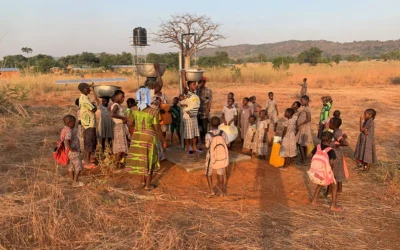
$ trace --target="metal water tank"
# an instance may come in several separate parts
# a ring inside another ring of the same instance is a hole
[[[146,29],[141,27],[138,27],[133,30],[133,40],[134,46],[147,46],[147,33]]]

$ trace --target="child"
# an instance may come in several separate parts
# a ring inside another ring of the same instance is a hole
[[[234,99],[234,94],[235,93],[231,92],[229,93],[228,93],[227,97],[227,101],[225,105],[223,106],[226,107],[230,104],[228,104],[229,100],[230,99]],[[236,108],[238,108],[238,106],[236,102],[234,102],[232,106]]]
[[[299,115],[299,111],[297,110],[301,107],[301,103],[299,101],[295,101],[292,105],[291,107],[295,112],[293,116],[293,118],[297,121]],[[297,126],[296,128],[296,133],[297,131]]]
[[[255,113],[257,116],[260,111],[262,107],[257,103],[256,102],[256,96],[252,96],[251,98],[250,96],[250,101],[252,105],[254,113]]]
[[[251,150],[252,150],[255,137],[255,136],[257,129],[256,121],[257,119],[255,115],[250,115],[248,119],[248,124],[246,133],[244,139],[243,147],[242,152],[248,154],[246,153],[250,153],[251,155]]]
[[[270,120],[272,125],[273,122],[274,126],[274,132],[276,133],[278,122],[278,118],[279,114],[276,101],[274,98],[274,96],[273,92],[269,92],[268,97],[269,95],[269,99],[266,104],[267,114],[267,116]],[[269,131],[269,124],[267,130]]]
[[[97,109],[90,101],[88,96],[90,93],[93,86],[91,87],[86,83],[81,83],[77,86],[81,93],[79,100],[81,123],[84,130],[83,134],[84,140],[84,159],[85,163],[84,168],[91,169],[97,167],[93,164],[94,158],[94,154],[96,150],[97,141],[97,137],[96,126],[97,125],[95,113]],[[91,158],[93,160],[91,163]]]
[[[111,116],[115,124],[114,127],[113,153],[115,156],[115,160],[117,164],[117,168],[120,168],[120,164],[122,159],[128,152],[128,145],[129,134],[127,126],[126,127],[127,120],[125,111],[121,105],[124,101],[125,96],[123,90],[116,90],[114,95],[114,99],[115,103],[111,106]]]
[[[234,126],[237,122],[238,113],[237,109],[233,106],[235,102],[233,98],[230,98],[228,101],[228,106],[223,108],[222,115],[222,121],[225,125],[232,126],[230,125]],[[230,143],[229,146],[230,149],[232,144],[232,143]]]
[[[328,119],[323,122],[325,125],[325,130],[327,130],[331,132],[332,134],[333,132],[334,131],[330,129],[330,120],[333,118],[340,118],[341,112],[339,110],[335,110],[333,114],[333,117],[330,119]]]
[[[206,148],[210,148],[207,154],[206,161],[206,173],[209,190],[208,198],[214,197],[216,195],[213,189],[212,174],[213,170],[215,169],[217,173],[217,187],[219,191],[220,197],[224,196],[223,187],[224,189],[224,177],[226,170],[226,168],[229,164],[229,154],[227,149],[227,145],[229,142],[227,135],[223,131],[218,129],[221,122],[218,117],[215,116],[211,118],[211,129],[206,135]],[[209,147],[213,145],[212,141],[218,137],[216,136],[220,136],[223,138],[219,142],[213,149]],[[218,149],[218,155],[216,155],[216,152],[210,152],[211,150],[215,150],[215,148],[221,146],[222,152]],[[219,161],[213,158],[216,156],[222,160]],[[221,142],[222,141],[222,144],[218,144]]]
[[[267,111],[262,109],[259,113],[259,120],[257,123],[257,130],[255,136],[255,140],[253,144],[253,155],[254,155],[260,159],[266,159],[266,157],[268,150],[268,146],[267,129],[269,122],[267,118]]]
[[[170,126],[170,125],[172,122],[172,116],[170,108],[171,108],[169,104],[165,103],[161,103],[159,106],[160,112],[160,120],[161,130],[163,134],[164,138],[166,138],[166,135],[169,130]]]
[[[306,95],[307,95],[307,78],[305,78],[304,77],[303,82],[304,83],[300,84],[301,88],[300,97]]]
[[[72,187],[80,187],[84,185],[82,182],[78,181],[79,176],[83,168],[81,159],[80,154],[80,144],[76,132],[73,128],[75,127],[76,119],[73,115],[67,115],[63,118],[64,126],[61,132],[60,137],[61,141],[64,141],[65,149],[68,150],[69,165],[70,165],[68,170],[70,176],[73,181]]]
[[[332,169],[334,174],[335,179],[337,183],[337,192],[340,193],[342,192],[342,182],[348,178],[348,171],[344,156],[341,148],[349,145],[346,140],[347,136],[343,134],[340,128],[342,123],[342,119],[334,117],[330,121],[330,128],[333,132],[332,137],[332,141],[330,146],[334,151],[336,155],[336,159],[334,168]],[[330,188],[328,187],[326,194],[327,196],[331,192]]]
[[[242,102],[242,105],[239,112],[239,124],[240,134],[242,142],[243,145],[245,137],[246,136],[249,125],[249,118],[252,114],[253,116],[253,110],[251,106],[249,104],[249,98],[245,97]]]
[[[180,111],[180,107],[178,106],[179,100],[178,96],[173,99],[173,104],[170,109],[172,117],[172,123],[170,127],[171,136],[171,140],[170,142],[172,146],[173,136],[174,132],[176,131],[177,134],[179,139],[179,143],[181,141],[180,128],[181,116]]]
[[[126,113],[126,117],[129,117],[131,112],[131,108],[135,107],[136,106],[136,102],[134,98],[128,98],[126,102],[127,106]]]
[[[364,112],[364,116],[360,117],[360,133],[356,147],[354,155],[358,162],[358,167],[362,167],[362,171],[369,171],[371,163],[376,163],[377,159],[375,146],[374,131],[374,120],[376,116],[376,111],[373,109],[368,109]]]
[[[233,100],[235,99],[231,98],[228,101],[228,106],[224,107],[223,111],[222,112],[222,122],[226,125],[235,125],[236,120],[237,122],[238,113],[237,109],[233,106],[235,101]]]
[[[80,145],[80,151],[83,152],[84,152],[84,148],[83,133],[83,128],[81,124],[80,110],[79,103],[79,99],[78,97],[75,101],[75,105],[78,107],[77,114],[77,119],[76,128],[74,129],[78,130],[76,132],[79,139]]]
[[[108,97],[101,97],[101,104],[99,99],[97,96],[95,92],[94,94],[96,102],[96,103],[100,110],[100,120],[98,126],[98,137],[101,138],[102,152],[104,153],[106,141],[107,141],[108,147],[111,148],[112,141],[113,137],[113,127],[114,125],[112,119],[111,120],[109,109],[108,111],[110,98]]]
[[[126,116],[129,120],[129,118],[132,112],[132,109],[137,106],[135,99],[133,98],[128,98],[126,102],[127,104]],[[132,125],[128,125],[129,131],[129,133],[132,137],[134,130],[134,126]]]
[[[330,184],[332,192],[332,203],[330,209],[337,212],[343,211],[343,208],[339,206],[336,204],[337,200],[337,185],[334,181],[332,184]],[[326,131],[322,133],[321,140],[321,150],[324,150],[328,148],[332,140],[332,133]],[[335,168],[334,163],[336,159],[336,155],[334,150],[329,150],[327,153],[329,158],[329,162],[333,170]],[[314,196],[311,202],[311,204],[316,205],[319,194],[322,187],[321,185],[317,185],[316,189],[315,190]],[[313,156],[317,151],[317,146],[312,152]]]
[[[294,116],[295,111],[291,108],[289,108],[285,110],[285,118],[287,118],[287,121],[283,123],[284,127],[284,128],[282,136],[281,147],[281,151],[280,156],[285,158],[285,160],[283,168],[284,169],[290,166],[292,162],[292,159],[297,155],[296,140],[296,119]]]
[[[296,134],[296,138],[299,148],[300,153],[300,157],[301,157],[299,162],[296,163],[299,165],[305,165],[308,144],[312,142],[311,131],[311,109],[309,106],[309,96],[305,95],[301,97],[300,101],[303,107],[299,112],[298,120],[297,121],[297,127],[298,133]]]
[[[329,117],[329,113],[332,106],[332,98],[329,96],[323,96],[321,99],[323,104],[320,115],[320,117],[318,129],[318,137],[320,140],[323,130],[324,132],[325,126],[324,121],[328,119]]]

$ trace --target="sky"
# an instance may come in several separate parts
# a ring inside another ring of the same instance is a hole
[[[0,58],[6,55],[21,54],[21,47],[29,47],[33,49],[33,54],[46,54],[58,57],[85,51],[97,53],[104,52],[112,53],[131,52],[130,42],[133,28],[141,26],[147,29],[149,38],[151,38],[151,32],[155,32],[161,20],[168,20],[171,15],[182,13],[194,13],[209,16],[213,21],[221,24],[220,32],[227,37],[220,45],[252,44],[270,43],[288,40],[326,40],[338,42],[348,42],[364,40],[394,40],[400,38],[400,0],[394,0],[338,0],[334,1],[288,0],[273,1],[261,0],[210,0],[192,1],[170,0],[69,0],[65,1],[53,0],[0,0]],[[169,44],[157,44],[153,42],[140,53],[160,53],[178,51]]]

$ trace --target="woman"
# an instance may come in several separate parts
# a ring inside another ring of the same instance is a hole
[[[133,108],[132,108],[130,117],[128,119],[131,124],[135,128],[132,137],[132,142],[128,152],[128,155],[126,159],[126,167],[127,171],[133,174],[138,174],[143,175],[143,179],[142,184],[145,190],[151,190],[155,188],[151,184],[153,172],[159,167],[159,162],[158,139],[162,141],[164,149],[166,146],[166,142],[161,132],[159,121],[159,111],[149,106],[151,98],[141,98],[149,93],[145,88],[140,88],[137,93],[138,106]]]

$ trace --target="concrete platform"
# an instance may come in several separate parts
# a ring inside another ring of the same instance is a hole
[[[179,146],[175,146],[167,148],[166,153],[165,151],[166,158],[169,162],[173,163],[189,172],[193,172],[203,170],[205,170],[205,164],[206,152],[203,152],[199,157],[195,156],[188,156],[186,152],[181,150]],[[230,164],[242,162],[247,161],[251,161],[251,156],[229,151],[229,156]]]

